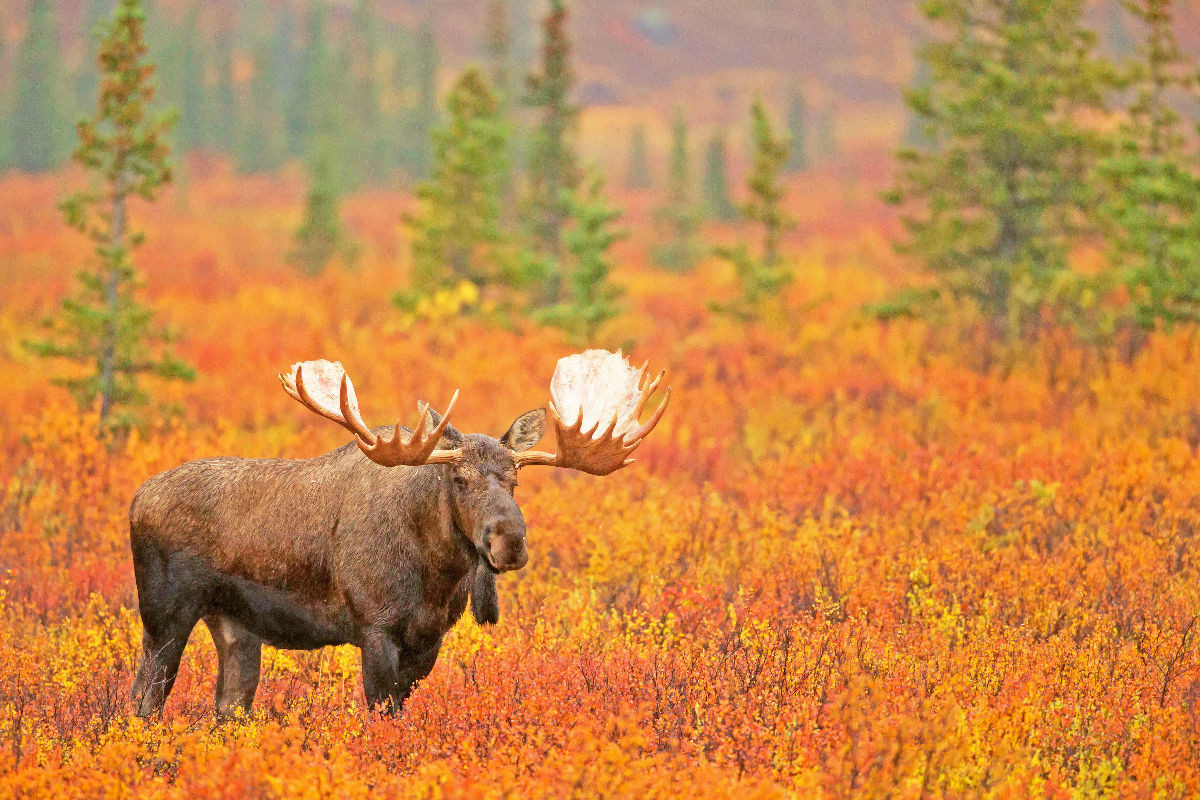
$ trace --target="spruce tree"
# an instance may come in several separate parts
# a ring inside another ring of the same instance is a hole
[[[890,201],[910,203],[906,221],[910,236],[904,250],[920,259],[937,279],[944,294],[973,301],[980,308],[995,339],[1036,333],[1052,286],[1067,267],[1067,255],[1076,228],[1091,205],[1088,176],[1100,151],[1100,140],[1079,123],[1080,112],[1100,109],[1109,80],[1103,64],[1093,56],[1094,37],[1081,26],[1083,0],[1048,3],[1025,0],[927,0],[922,7],[926,17],[942,31],[942,37],[925,45],[921,54],[931,70],[929,86],[908,93],[908,105],[921,117],[935,144],[930,150],[901,150],[901,171]]]
[[[660,225],[667,229],[661,245],[654,249],[654,259],[660,266],[677,271],[689,270],[694,264],[696,256],[695,236],[699,221],[693,199],[692,182],[688,148],[687,125],[682,110],[677,110],[672,129],[673,144],[668,174],[667,193],[663,203],[656,211],[655,216]]]
[[[25,35],[16,56],[14,77],[15,85],[12,111],[9,120],[9,135],[11,139],[11,162],[16,168],[30,172],[43,172],[55,169],[63,163],[69,152],[69,126],[61,106],[62,90],[59,50],[52,4],[47,0],[32,0],[27,13],[28,23]]]
[[[715,253],[732,264],[741,290],[740,296],[729,304],[712,304],[712,308],[746,319],[751,319],[762,301],[777,294],[792,278],[791,272],[780,263],[779,247],[782,235],[794,227],[795,223],[784,211],[782,205],[785,190],[781,182],[781,175],[788,158],[787,141],[776,134],[765,105],[761,99],[757,99],[751,108],[753,127],[753,167],[747,179],[748,199],[740,209],[744,220],[763,225],[763,237],[760,255],[755,256],[744,242],[732,247],[716,248]]]
[[[625,188],[631,190],[640,190],[650,188],[653,184],[646,138],[645,125],[639,124],[632,129],[629,151],[629,159],[625,183]]]
[[[416,188],[420,209],[416,216],[408,220],[413,230],[414,290],[420,294],[467,279],[480,286],[495,281],[500,273],[495,251],[503,240],[500,222],[503,181],[507,166],[505,162],[506,126],[499,116],[498,101],[478,68],[465,71],[456,81],[447,99],[448,123],[433,134],[434,163],[431,177]]]
[[[369,0],[359,0],[355,9],[349,47],[347,53],[351,78],[351,118],[347,122],[346,134],[351,140],[347,162],[348,186],[358,186],[365,182],[380,183],[387,172],[386,161],[379,132],[382,122],[382,115],[379,103],[379,88],[376,76],[376,63],[379,50],[377,39],[377,26]]]
[[[793,88],[789,101],[787,120],[789,156],[786,168],[787,173],[797,173],[805,171],[809,165],[807,153],[807,138],[808,110],[804,94],[797,88]]]
[[[222,18],[213,47],[216,82],[209,90],[206,105],[209,110],[209,146],[213,151],[226,154],[233,153],[236,137],[237,105],[233,83],[233,49],[236,21],[231,14]]]
[[[551,0],[551,9],[543,21],[542,63],[539,70],[529,76],[526,102],[541,117],[531,137],[528,158],[528,181],[530,194],[528,204],[530,232],[542,253],[556,258],[562,251],[561,231],[570,214],[566,193],[577,189],[582,179],[573,142],[579,109],[569,100],[576,79],[571,66],[571,46],[567,31],[568,13],[563,0]]]
[[[269,43],[264,43],[255,49],[252,57],[253,73],[249,80],[239,114],[234,159],[237,170],[246,173],[273,172],[283,166],[287,159],[287,124]]]
[[[417,39],[416,65],[417,73],[418,104],[414,114],[413,135],[413,147],[414,159],[412,170],[414,177],[423,179],[430,175],[432,157],[432,133],[438,123],[437,98],[437,84],[438,52],[434,35],[432,6],[422,19]]]
[[[91,172],[96,184],[94,190],[65,197],[61,205],[67,222],[95,241],[96,265],[79,273],[80,287],[77,293],[63,302],[60,317],[47,321],[50,339],[25,344],[35,353],[46,358],[64,358],[89,368],[91,374],[56,381],[67,388],[83,408],[99,397],[101,421],[129,422],[128,408],[144,403],[148,398],[136,383],[139,375],[191,379],[192,369],[159,347],[167,336],[151,328],[152,311],[135,301],[136,278],[130,251],[142,242],[142,235],[129,230],[127,215],[130,197],[152,200],[171,175],[164,138],[171,125],[169,116],[148,117],[147,108],[155,92],[150,80],[154,67],[147,62],[143,33],[144,16],[140,0],[120,0],[102,40],[98,60],[103,77],[95,115],[78,123],[79,144],[73,158]]]
[[[727,162],[727,152],[725,136],[718,133],[709,140],[705,152],[705,170],[703,184],[705,212],[710,218],[721,221],[730,221],[737,218],[737,209],[730,196]]]
[[[1181,120],[1173,105],[1184,98],[1196,102],[1197,77],[1194,67],[1185,60],[1172,29],[1172,0],[1127,0],[1126,7],[1145,27],[1148,34],[1136,52],[1129,79],[1135,98],[1117,132],[1115,152],[1102,162],[1100,170],[1109,187],[1101,209],[1110,227],[1110,257],[1113,268],[1122,274],[1131,298],[1135,320],[1144,331],[1181,322],[1200,322],[1200,175],[1196,161],[1185,152],[1186,139]]]
[[[301,225],[295,233],[292,249],[288,256],[288,261],[308,276],[316,276],[339,254],[350,260],[354,250],[342,228],[339,211],[339,195],[333,174],[331,147],[320,141],[315,147],[310,170],[310,187],[305,202],[304,214]]]
[[[566,199],[571,221],[562,233],[564,246],[569,263],[565,298],[562,302],[537,311],[535,319],[562,328],[582,345],[593,343],[600,328],[620,313],[619,298],[624,291],[611,281],[612,259],[609,252],[612,245],[627,235],[627,231],[612,229],[612,225],[621,215],[621,211],[607,204],[602,195],[603,181],[599,176],[591,176],[583,192],[568,192]]]

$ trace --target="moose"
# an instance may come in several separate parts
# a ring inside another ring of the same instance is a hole
[[[216,457],[188,462],[146,480],[130,505],[130,540],[143,633],[142,658],[131,689],[138,716],[159,715],[173,686],[189,634],[200,619],[208,626],[219,657],[215,699],[218,715],[250,708],[259,682],[261,644],[297,650],[349,643],[361,649],[362,683],[368,706],[385,713],[397,713],[415,684],[432,670],[444,635],[464,613],[469,599],[473,616],[481,624],[495,624],[499,614],[495,575],[527,565],[526,522],[513,496],[519,470],[540,464],[605,476],[633,462],[630,455],[661,420],[671,387],[645,425],[637,421],[663,378],[632,367],[621,354],[594,350],[560,360],[552,379],[550,409],[557,437],[557,453],[532,450],[546,432],[545,408],[520,415],[500,438],[459,432],[448,423],[458,392],[441,415],[420,401],[416,427],[367,427],[361,416],[353,384],[340,363],[321,360],[298,363],[279,376],[287,393],[313,412],[348,429],[354,441],[321,456],[299,460]]]

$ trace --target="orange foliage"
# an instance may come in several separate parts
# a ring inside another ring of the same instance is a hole
[[[1102,359],[1050,338],[1005,375],[978,372],[952,332],[915,322],[868,322],[856,309],[880,297],[899,272],[879,228],[806,232],[795,282],[779,307],[748,328],[707,314],[705,300],[733,287],[718,263],[682,277],[652,271],[632,243],[620,273],[630,310],[606,335],[670,370],[673,406],[633,467],[608,478],[530,471],[517,492],[530,526],[530,566],[500,578],[501,624],[484,630],[465,617],[449,635],[436,667],[395,720],[364,712],[356,653],[348,647],[306,653],[268,650],[253,718],[219,722],[210,711],[216,657],[202,627],[195,633],[164,721],[132,720],[128,689],[140,638],[127,545],[127,502],[142,479],[182,461],[212,454],[305,457],[341,444],[346,434],[299,410],[280,390],[273,373],[300,358],[337,357],[356,375],[368,421],[385,422],[462,388],[457,425],[498,435],[517,414],[543,403],[555,360],[571,349],[556,332],[524,325],[510,331],[469,320],[402,326],[387,297],[406,280],[398,197],[380,194],[349,199],[345,214],[364,248],[357,271],[303,279],[282,264],[303,184],[237,179],[217,169],[136,219],[153,234],[140,256],[160,318],[187,334],[179,353],[202,370],[199,382],[154,388],[182,413],[118,443],[97,441],[95,415],[77,413],[17,344],[50,309],[85,250],[53,217],[54,181],[11,178],[0,184],[2,309],[0,493],[0,795],[74,797],[881,797],[1193,797],[1200,793],[1200,566],[1196,556],[1200,511],[1200,348],[1192,331],[1156,338],[1132,365]]]

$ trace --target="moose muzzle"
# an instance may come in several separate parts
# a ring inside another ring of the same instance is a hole
[[[525,566],[528,561],[528,554],[525,541],[526,537],[526,524],[518,508],[491,518],[483,523],[478,547],[481,555],[494,572],[500,572],[518,570]]]

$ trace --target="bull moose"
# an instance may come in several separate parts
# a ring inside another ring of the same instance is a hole
[[[200,619],[208,626],[219,657],[215,700],[218,713],[250,707],[259,682],[261,644],[300,650],[347,643],[360,647],[364,694],[369,705],[390,714],[399,710],[415,683],[432,671],[443,637],[470,605],[479,623],[496,623],[499,614],[495,575],[527,564],[526,523],[513,495],[519,470],[532,465],[556,466],[604,476],[633,462],[629,456],[662,418],[671,388],[645,425],[637,421],[662,378],[633,368],[621,354],[589,351],[560,360],[551,383],[550,409],[557,436],[556,454],[531,450],[545,434],[546,412],[541,408],[519,416],[499,439],[481,434],[463,434],[448,424],[458,391],[442,416],[420,402],[417,427],[368,427],[362,420],[353,384],[340,363],[321,360],[298,363],[280,377],[288,394],[312,411],[350,430],[354,442],[315,458],[295,460],[218,457],[188,462],[148,479],[135,494],[130,507],[131,546],[143,633],[142,659],[131,689],[139,717],[160,713],[175,681],[189,633]]]

